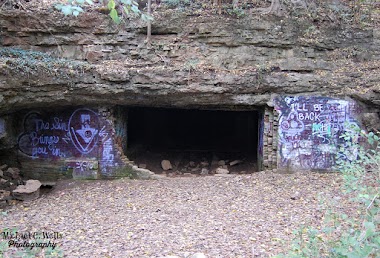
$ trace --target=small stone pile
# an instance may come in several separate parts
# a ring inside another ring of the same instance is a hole
[[[211,164],[205,160],[198,162],[190,161],[179,170],[174,170],[174,168],[178,168],[178,165],[173,166],[169,160],[162,160],[161,165],[163,171],[168,173],[168,176],[180,175],[189,176],[196,174],[205,175],[211,175],[213,174],[218,175],[223,174],[225,175],[230,173],[228,168],[239,164],[244,162],[241,160],[234,160],[230,162],[227,160],[223,160],[213,159]]]
[[[12,191],[16,189],[18,185],[22,183],[20,176],[20,171],[18,168],[12,167],[7,167],[9,166],[5,164],[0,166],[0,208],[4,208],[13,198],[11,194]]]
[[[0,166],[0,209],[5,207],[10,204],[13,199],[25,201],[30,201],[39,198],[39,190],[41,185],[40,181],[36,180],[28,180],[24,183],[20,175],[20,169],[15,167],[10,167],[5,164]]]

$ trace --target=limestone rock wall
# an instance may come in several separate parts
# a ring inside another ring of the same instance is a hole
[[[0,14],[0,44],[5,48],[14,47],[52,53],[54,56],[80,60],[80,64],[71,65],[71,61],[57,68],[55,59],[28,64],[26,59],[19,62],[22,56],[2,55],[0,70],[0,114],[41,105],[102,104],[110,103],[125,105],[174,106],[197,107],[201,106],[248,107],[266,104],[274,94],[301,94],[329,96],[351,96],[369,104],[377,110],[379,104],[379,51],[380,33],[378,28],[361,29],[342,24],[325,24],[319,25],[300,23],[293,19],[282,20],[272,16],[249,16],[239,19],[227,16],[205,16],[170,10],[161,12],[152,25],[153,38],[150,46],[145,43],[145,24],[132,20],[120,27],[113,24],[108,17],[99,13],[83,13],[77,18],[68,18],[57,12],[12,11]]]
[[[95,12],[86,13],[69,18],[51,10],[19,11],[0,12],[0,151],[19,154],[17,161],[21,162],[25,171],[35,172],[37,167],[49,174],[53,165],[54,169],[61,168],[64,175],[69,169],[75,176],[96,177],[126,162],[122,154],[126,147],[126,131],[127,118],[123,110],[131,106],[202,108],[209,109],[243,110],[264,109],[262,131],[259,148],[264,168],[273,170],[280,162],[285,168],[290,156],[286,154],[285,145],[278,144],[281,136],[281,119],[292,109],[282,110],[279,118],[273,108],[273,100],[282,96],[327,97],[343,99],[347,96],[364,105],[363,124],[368,128],[378,128],[380,101],[380,29],[371,27],[364,28],[340,23],[325,23],[301,22],[294,18],[282,19],[270,16],[250,15],[239,19],[226,15],[203,15],[175,10],[160,10],[152,25],[152,44],[145,43],[146,26],[139,21],[130,20],[125,24],[117,26],[105,15]],[[89,117],[99,122],[96,127],[89,124],[99,139],[99,144],[89,153],[82,153],[92,141],[80,132],[81,128],[75,126],[86,126]],[[49,148],[49,142],[58,140],[64,145],[55,144],[60,150]],[[112,137],[104,138],[101,124],[105,126]],[[71,128],[75,130],[69,138],[63,133]],[[35,145],[30,141],[33,131],[36,137]],[[116,161],[113,165],[108,164],[112,155]],[[73,116],[78,123],[70,126]]]

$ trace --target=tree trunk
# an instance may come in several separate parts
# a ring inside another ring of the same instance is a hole
[[[266,13],[270,13],[278,16],[282,16],[284,13],[283,6],[281,2],[281,0],[272,0],[271,3],[271,4]]]
[[[238,7],[239,1],[240,0],[233,0],[232,5],[233,5],[233,9],[236,9]]]
[[[148,20],[147,29],[147,43],[150,44],[151,40],[151,20]],[[147,9],[148,15],[151,16],[151,0],[148,0],[148,4]]]

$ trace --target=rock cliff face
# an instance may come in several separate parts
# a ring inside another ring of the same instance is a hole
[[[380,28],[359,28],[341,24],[311,23],[300,23],[295,19],[284,19],[268,16],[249,15],[239,19],[224,15],[205,16],[172,10],[161,11],[152,24],[152,44],[145,43],[145,26],[141,22],[132,20],[118,27],[104,15],[95,12],[82,14],[76,18],[68,18],[58,13],[47,10],[38,12],[28,11],[0,12],[0,43],[2,47],[0,58],[0,112],[3,116],[1,122],[13,121],[16,113],[24,114],[29,110],[63,110],[73,107],[87,106],[92,107],[137,106],[237,110],[254,110],[272,107],[275,96],[296,95],[330,97],[343,99],[349,97],[364,105],[367,113],[364,123],[373,128],[378,118],[377,113],[380,106]],[[18,135],[11,136],[11,127],[18,123],[11,122],[0,131],[3,148],[10,148],[16,144]],[[120,159],[120,152],[112,149],[112,153]],[[68,119],[75,111],[71,110],[69,114],[61,115]],[[271,152],[277,152],[275,147]]]
[[[270,100],[272,94],[304,94],[336,96],[350,96],[376,106],[380,105],[378,92],[379,80],[378,70],[380,37],[379,28],[361,29],[336,25],[318,27],[312,24],[298,24],[296,20],[281,20],[271,17],[247,17],[239,19],[223,16],[203,17],[170,10],[154,20],[152,45],[148,46],[144,43],[145,28],[141,24],[133,21],[118,28],[107,17],[97,13],[82,14],[77,18],[67,18],[58,13],[44,12],[40,13],[13,11],[0,14],[1,42],[2,47],[14,47],[52,53],[56,56],[83,61],[75,66],[69,62],[58,67],[53,59],[49,63],[35,62],[28,64],[28,60],[3,55],[0,73],[2,89],[0,107],[1,113],[7,113],[15,110],[39,106],[49,106],[77,104],[109,104],[163,106],[241,106],[264,105]]]

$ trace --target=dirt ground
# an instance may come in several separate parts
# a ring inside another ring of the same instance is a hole
[[[121,179],[109,181],[59,181],[52,191],[46,192],[38,199],[29,203],[18,203],[7,210],[0,215],[0,228],[11,228],[23,233],[31,232],[31,236],[39,236],[41,232],[58,232],[58,237],[40,240],[57,244],[55,250],[63,253],[65,257],[168,257],[169,255],[179,257],[189,257],[193,254],[199,252],[209,257],[268,257],[287,250],[294,230],[306,225],[318,227],[323,219],[324,210],[323,199],[331,200],[343,198],[340,189],[341,180],[338,174],[324,174],[307,172],[291,174],[277,174],[270,172],[260,172],[247,175],[176,177],[159,180],[137,180]],[[5,257],[17,257],[15,252],[26,252],[22,247],[5,247]],[[33,237],[12,240],[21,241],[37,242]],[[0,241],[7,246],[12,239],[4,239],[3,234]],[[43,247],[35,247],[34,250],[44,251]]]

